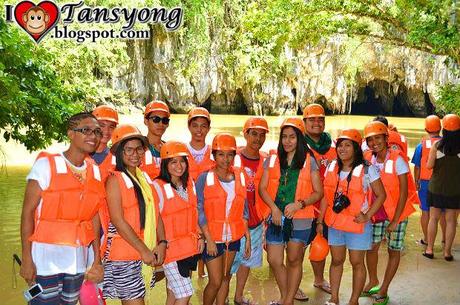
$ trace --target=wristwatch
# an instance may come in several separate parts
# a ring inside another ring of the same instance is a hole
[[[300,200],[301,205],[301,209],[303,209],[307,206],[305,200]]]

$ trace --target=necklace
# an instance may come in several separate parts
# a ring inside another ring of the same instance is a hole
[[[290,169],[290,167],[291,166],[287,167],[284,171],[280,180],[284,186],[286,186],[288,181],[288,176]]]

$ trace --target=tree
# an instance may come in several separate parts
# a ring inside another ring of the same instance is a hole
[[[457,5],[455,0],[331,0],[268,0],[253,2],[246,23],[246,28],[254,33],[254,37],[260,42],[266,43],[275,41],[280,47],[286,43],[294,47],[301,47],[308,43],[315,43],[328,36],[338,34],[345,34],[352,37],[361,37],[372,42],[381,42],[387,44],[412,48],[438,55],[444,55],[448,56],[460,65],[460,35],[457,17],[458,11]]]
[[[39,47],[21,33],[16,27],[6,24],[3,18],[0,18],[0,128],[6,141],[13,139],[23,143],[29,151],[40,149],[50,144],[52,140],[62,141],[66,133],[65,122],[70,115],[82,109],[83,92],[63,84],[52,66],[54,56],[44,48]]]

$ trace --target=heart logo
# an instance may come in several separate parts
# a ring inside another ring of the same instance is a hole
[[[58,6],[54,3],[50,1],[43,1],[36,5],[30,1],[22,1],[15,6],[14,14],[17,23],[38,43],[39,43],[44,36],[56,25],[59,20],[60,12]]]

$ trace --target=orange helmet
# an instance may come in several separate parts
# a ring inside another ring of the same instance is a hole
[[[323,107],[319,104],[314,103],[306,106],[303,111],[303,118],[318,117],[325,117],[325,112]]]
[[[212,150],[235,150],[237,149],[235,137],[229,133],[218,133],[214,138],[212,142]]]
[[[210,115],[207,109],[202,107],[194,107],[188,114],[188,122],[190,122],[193,118],[200,117],[206,118],[209,121],[207,122],[211,122]]]
[[[113,122],[117,124],[118,124],[118,114],[116,110],[111,107],[107,105],[100,105],[94,109],[92,113],[97,119],[98,120],[104,120]]]
[[[344,129],[346,130],[342,130],[337,138],[337,140],[342,139],[347,139],[355,142],[359,145],[361,145],[362,141],[362,139],[361,135],[359,131],[355,129]]]
[[[388,135],[388,130],[387,126],[383,123],[379,121],[371,121],[365,126],[364,131],[364,137],[367,138],[371,136],[377,135],[381,134]]]
[[[165,112],[169,118],[170,114],[170,113],[168,105],[165,102],[156,100],[158,101],[153,101],[147,104],[145,108],[144,115],[144,117],[147,117],[151,112],[156,111],[158,111]]]
[[[143,144],[146,148],[148,145],[148,139],[144,136],[141,133],[137,127],[133,125],[129,124],[124,124],[117,126],[114,130],[111,137],[112,145],[110,149],[113,155],[121,141],[128,139],[132,139],[136,138],[142,141]]]
[[[425,118],[425,130],[428,132],[439,132],[441,129],[441,121],[439,117],[435,115],[430,115]]]
[[[305,132],[305,128],[302,119],[295,117],[287,117],[282,123],[280,129],[282,129],[286,126],[291,126],[300,130],[303,135]]]
[[[268,125],[267,121],[264,118],[260,117],[251,117],[246,120],[246,121],[243,128],[243,133],[245,133],[250,129],[260,129],[264,130],[268,133],[269,132]]]
[[[318,234],[317,234],[313,241],[311,243],[309,256],[309,260],[314,261],[323,261],[327,256],[329,252],[329,247],[328,242],[322,235]]]
[[[456,114],[448,114],[443,117],[442,122],[443,129],[447,130],[448,131],[455,131],[460,129],[460,117]]]
[[[182,156],[188,156],[188,150],[185,144],[181,142],[175,141],[168,141],[161,146],[160,155],[161,159],[165,159],[177,157]]]

